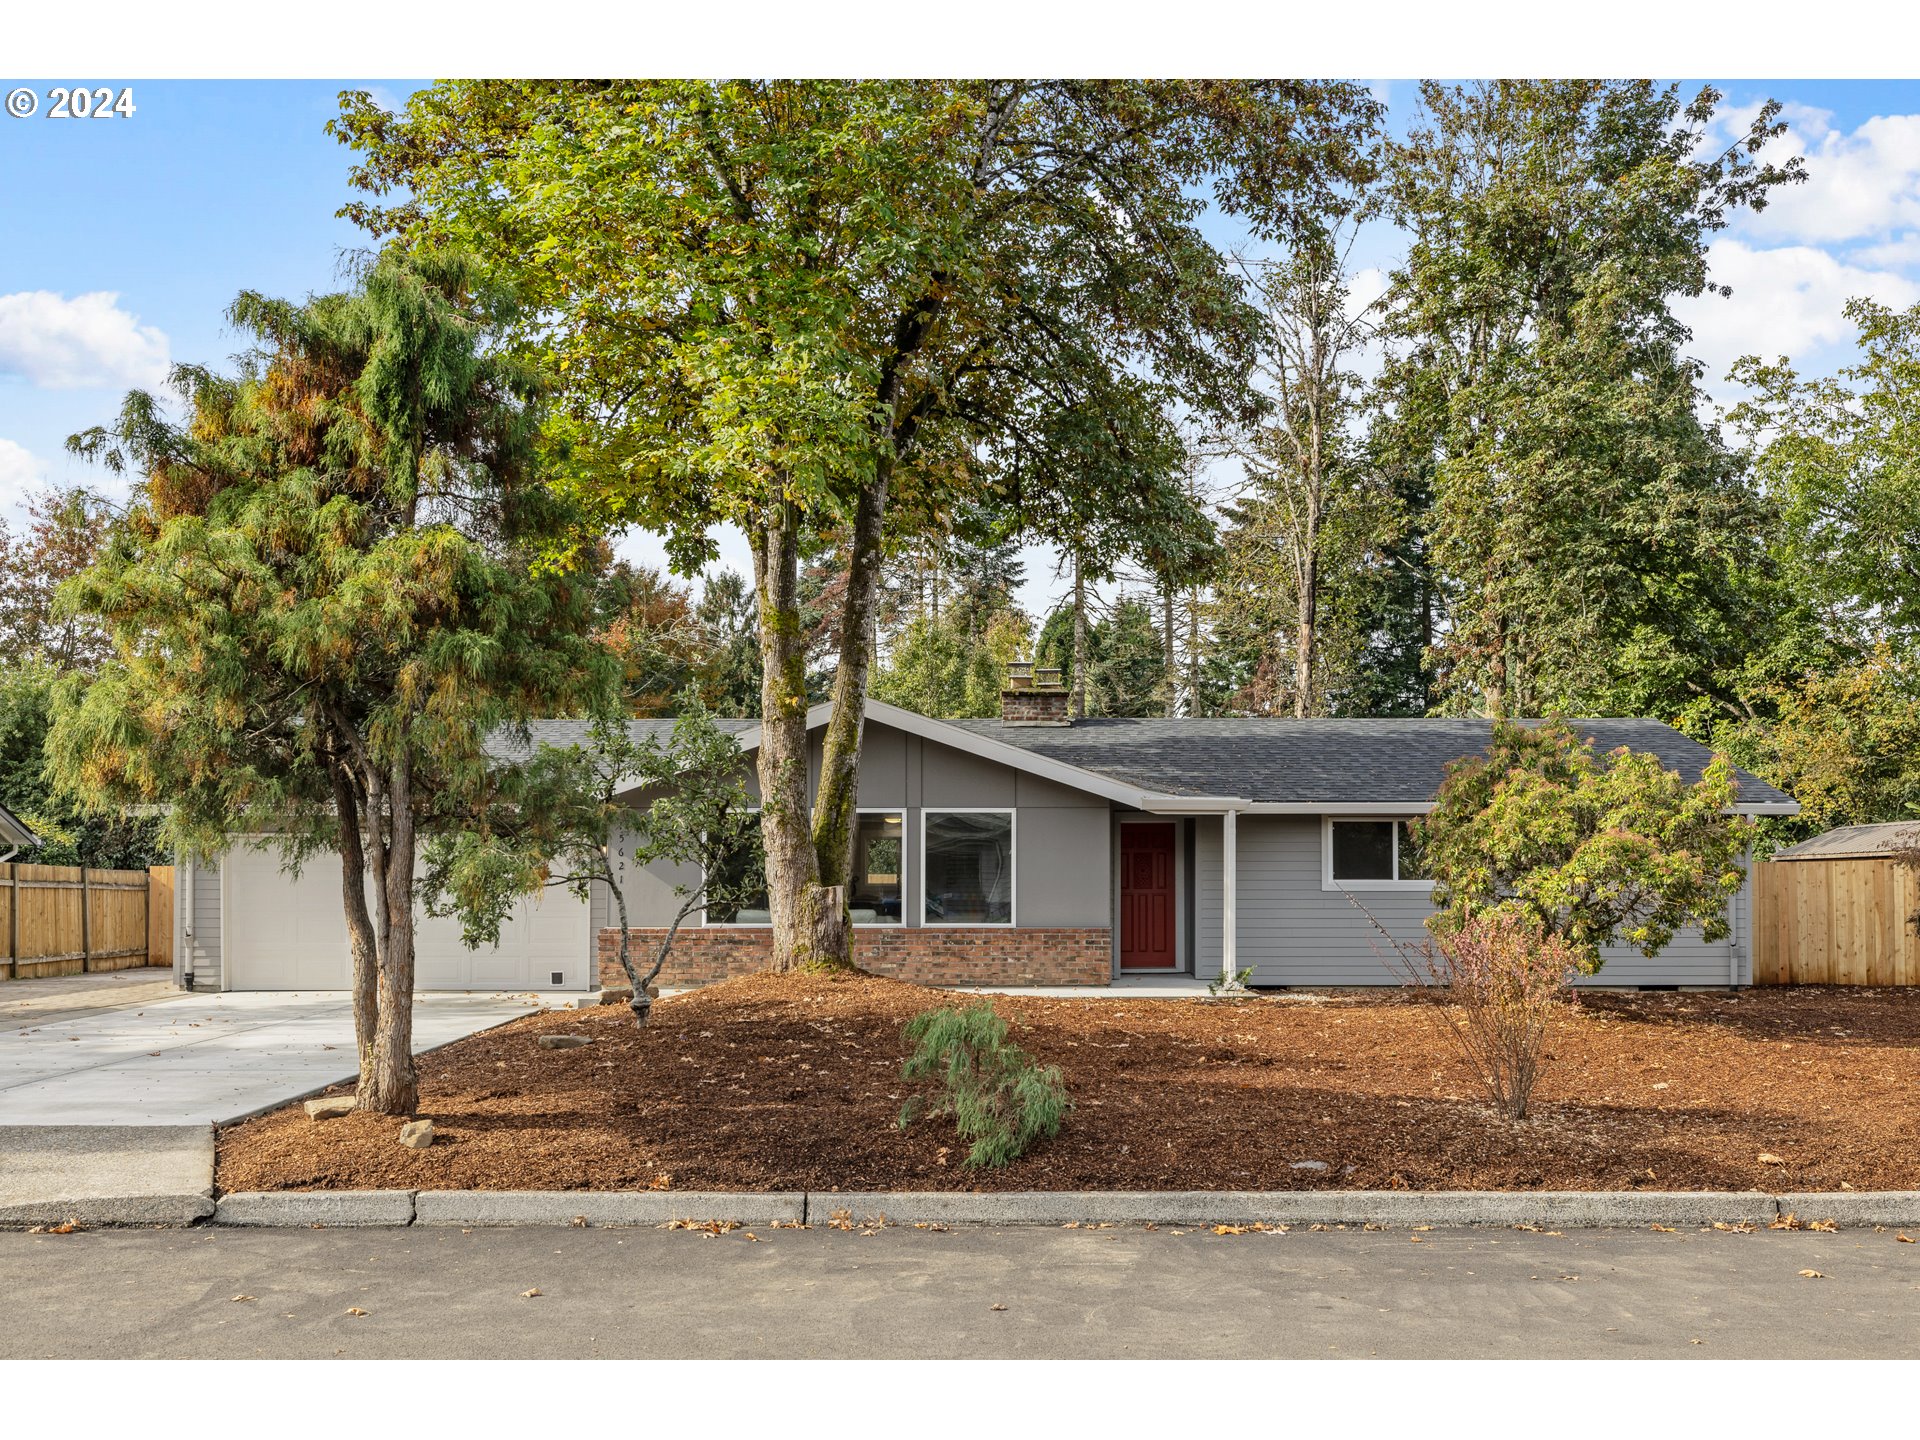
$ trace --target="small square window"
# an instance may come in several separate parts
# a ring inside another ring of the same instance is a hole
[[[1334,821],[1332,825],[1332,876],[1337,881],[1390,881],[1396,878],[1394,869],[1395,821]]]
[[[925,816],[924,857],[924,918],[926,924],[1011,924],[1013,916],[1014,857],[1013,816],[1011,812],[928,812]]]

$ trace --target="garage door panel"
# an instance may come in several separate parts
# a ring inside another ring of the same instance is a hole
[[[226,922],[223,935],[229,987],[240,990],[343,990],[351,987],[351,960],[340,894],[339,860],[332,852],[313,855],[297,877],[283,873],[277,853],[239,847],[223,860],[222,881]],[[470,951],[462,942],[458,919],[416,913],[416,990],[587,988],[590,981],[590,913],[587,903],[558,887],[521,901],[503,924],[499,945]]]

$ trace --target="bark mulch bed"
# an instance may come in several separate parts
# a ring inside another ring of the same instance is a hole
[[[968,1172],[950,1122],[932,1118],[900,1131],[902,1022],[922,1008],[970,999],[878,977],[761,974],[660,1001],[643,1031],[622,1006],[534,1015],[423,1056],[421,1114],[433,1118],[439,1136],[425,1152],[398,1145],[398,1120],[357,1114],[315,1124],[296,1106],[226,1129],[218,1144],[221,1189],[1308,1189],[1920,1189],[1920,991],[1819,989],[1588,995],[1557,1025],[1533,1118],[1514,1127],[1496,1117],[1425,1007],[1402,995],[1283,995],[1242,1001],[992,998],[1022,1046],[1063,1069],[1075,1107],[1061,1134],[1001,1171]],[[555,1052],[535,1046],[540,1033],[585,1033],[593,1044]]]

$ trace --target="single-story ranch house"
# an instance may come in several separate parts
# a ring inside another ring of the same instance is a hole
[[[1490,723],[1472,719],[1068,719],[1065,691],[1028,685],[1007,691],[1002,719],[940,721],[878,702],[869,705],[860,778],[857,873],[850,893],[856,961],[869,970],[935,984],[1098,985],[1125,974],[1214,976],[1251,967],[1254,986],[1351,986],[1401,983],[1355,899],[1399,936],[1418,938],[1431,901],[1405,822],[1429,809],[1447,762],[1485,749]],[[350,968],[335,865],[317,859],[293,878],[271,852],[239,844],[212,860],[181,859],[175,954],[183,982],[200,989],[346,989]],[[520,905],[494,949],[466,950],[454,921],[422,918],[417,973],[421,989],[586,990],[620,982],[608,895],[583,902],[556,888]],[[1600,984],[1721,987],[1751,982],[1751,883],[1735,902],[1730,936],[1715,943],[1683,933],[1655,960],[1624,949],[1609,956]],[[771,938],[764,902],[695,917],[677,940],[663,981],[685,985],[764,968]],[[1653,754],[1691,780],[1702,772],[1711,752],[1662,723],[1638,718],[1577,721],[1602,752],[1623,745]],[[628,867],[621,880],[639,956],[679,907],[672,886],[696,878]],[[1758,816],[1795,813],[1792,798],[1742,771],[1737,810]],[[583,743],[585,722],[551,721],[533,726],[535,744]],[[750,785],[758,722],[721,722],[737,735]],[[810,713],[816,780],[825,705]],[[636,732],[671,722],[635,721]]]

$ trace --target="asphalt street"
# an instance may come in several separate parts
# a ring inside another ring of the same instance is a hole
[[[647,1229],[105,1230],[67,1234],[0,1233],[0,1280],[13,1321],[0,1330],[0,1356],[17,1357],[687,1358],[692,1357],[1920,1357],[1920,1246],[1868,1228],[1833,1232],[1405,1230],[1221,1234],[1160,1228],[955,1228],[763,1230],[722,1234]]]

